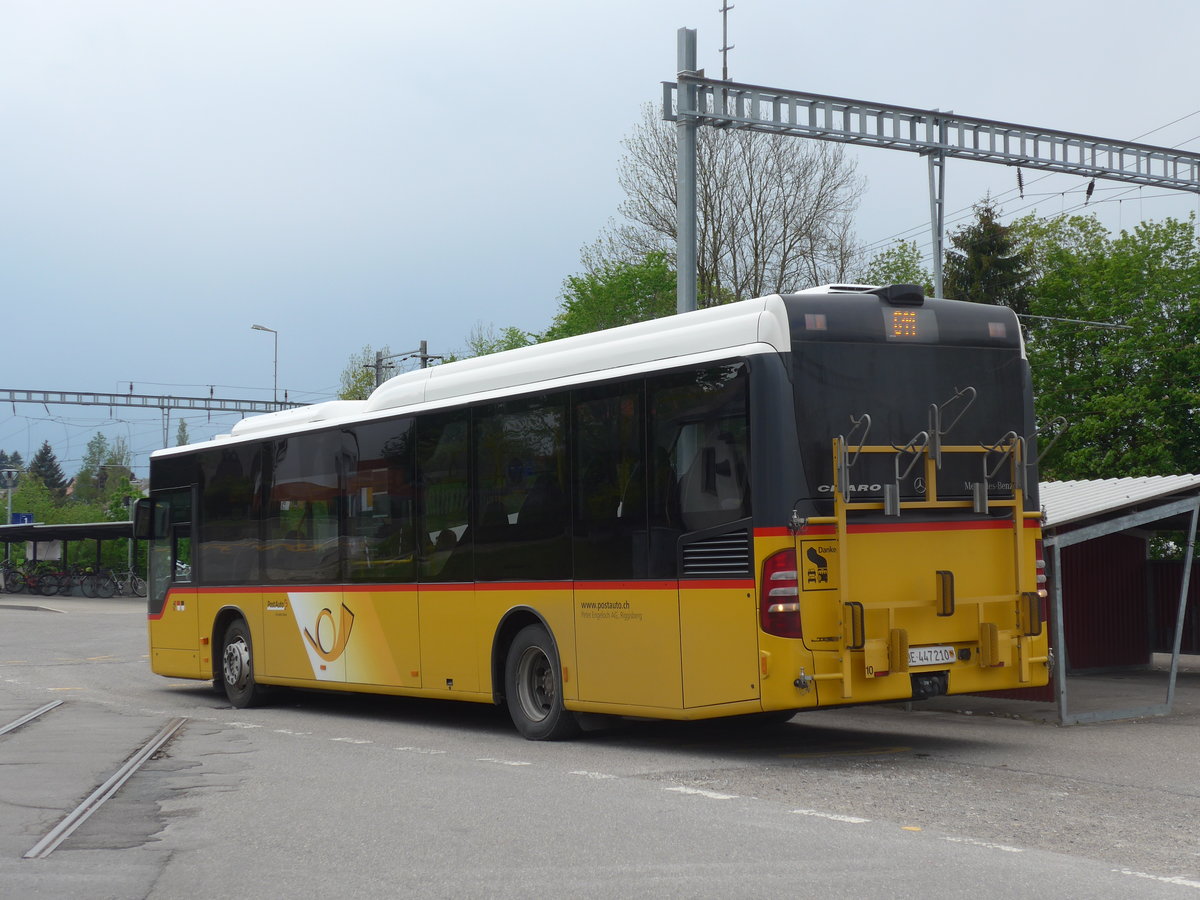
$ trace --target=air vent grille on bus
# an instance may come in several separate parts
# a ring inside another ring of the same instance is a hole
[[[683,576],[730,577],[747,577],[751,575],[751,553],[749,532],[745,529],[686,544],[683,549],[682,572]]]

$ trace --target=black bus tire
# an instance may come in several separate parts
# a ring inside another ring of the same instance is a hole
[[[252,647],[249,629],[242,619],[232,621],[227,629],[222,643],[221,660],[221,676],[225,693],[231,704],[236,708],[247,708],[261,704],[265,698],[265,690],[254,680]]]
[[[505,697],[510,716],[519,733],[528,740],[560,740],[576,736],[581,731],[576,717],[563,707],[561,670],[555,645],[546,629],[540,625],[533,624],[525,627],[516,635],[507,653],[505,669]]]

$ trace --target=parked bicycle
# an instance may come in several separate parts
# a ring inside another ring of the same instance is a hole
[[[81,585],[81,590],[90,597],[108,598],[127,595],[142,597],[146,596],[146,580],[133,570],[118,572],[108,569],[103,569],[99,572],[86,575]]]
[[[0,590],[9,593],[19,593],[24,591],[26,586],[24,573],[19,565],[9,560],[2,560],[0,564]]]

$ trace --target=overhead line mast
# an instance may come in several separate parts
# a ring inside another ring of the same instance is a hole
[[[928,159],[935,294],[941,297],[944,226],[945,160],[951,157],[1192,192],[1200,194],[1200,153],[916,108],[706,78],[696,64],[696,29],[680,28],[677,33],[677,82],[663,82],[663,119],[677,124],[677,189],[678,279],[677,310],[695,309],[696,221],[696,130],[700,125],[758,131],[919,153]]]
[[[202,410],[212,412],[239,412],[245,414],[266,413],[305,405],[288,401],[285,394],[284,401],[264,401],[217,398],[211,392],[208,397],[179,397],[167,395],[154,395],[110,393],[0,389],[0,401],[14,404],[19,403],[56,404],[117,407],[154,408],[161,410],[163,417],[163,447],[168,445],[170,411],[175,410]]]

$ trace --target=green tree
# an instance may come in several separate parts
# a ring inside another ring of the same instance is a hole
[[[1029,284],[1033,275],[1028,257],[1020,245],[1013,227],[1004,225],[999,219],[1001,211],[990,197],[975,205],[975,220],[950,234],[951,250],[947,251],[943,269],[943,290],[947,298],[1008,306],[1019,314],[1029,313]]]
[[[519,348],[535,343],[534,336],[514,326],[507,326],[498,331],[494,325],[478,322],[468,335],[466,348],[462,355],[454,355],[454,359],[482,356]]]
[[[871,258],[855,278],[858,283],[881,286],[892,284],[916,284],[922,286],[927,296],[932,296],[934,292],[931,274],[922,266],[922,256],[916,241],[898,241],[891,246],[881,251]]]
[[[133,478],[132,467],[132,454],[123,435],[118,435],[111,445],[102,465],[100,482],[102,490],[106,493],[110,493],[112,484],[123,478],[131,482]]]
[[[1038,414],[1043,421],[1063,415],[1072,427],[1041,467],[1045,478],[1096,478],[1200,472],[1200,430],[1192,411],[1200,407],[1200,390],[1195,373],[1200,370],[1200,353],[1194,337],[1200,327],[1200,253],[1194,220],[1147,222],[1113,239],[1094,217],[1063,217],[1049,220],[1021,219],[1012,226],[1031,265],[1030,311],[1027,346],[1033,374]]]
[[[338,398],[344,400],[365,400],[376,387],[376,367],[377,353],[369,344],[363,347],[361,351],[351,356],[340,376]],[[389,356],[391,352],[389,346],[385,345],[377,351],[385,357]],[[385,368],[383,378],[389,377]]]
[[[29,474],[34,476],[51,491],[60,494],[66,485],[66,480],[60,465],[48,441],[44,441],[42,446],[32,459],[29,466]]]
[[[470,330],[466,338],[464,347],[444,355],[442,362],[449,363],[479,356],[483,356],[531,345],[539,340],[538,336],[511,325],[498,330],[494,324],[477,321]]]
[[[187,445],[190,441],[190,437],[186,419],[181,418],[177,427],[176,440],[176,446],[182,446]]]
[[[567,278],[564,284],[559,311],[542,339],[549,340],[592,332],[669,315],[676,311],[676,276],[664,252],[649,252],[640,262],[605,262],[597,270]]]
[[[98,431],[88,442],[79,471],[75,474],[73,493],[74,498],[87,502],[96,499],[100,494],[103,472],[102,467],[108,456],[110,449],[107,437]]]

